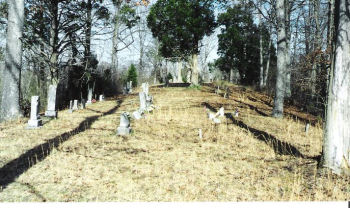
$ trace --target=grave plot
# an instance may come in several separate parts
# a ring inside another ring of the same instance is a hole
[[[72,135],[43,159],[20,174],[0,192],[0,201],[183,201],[230,201],[345,200],[350,197],[348,187],[349,179],[336,176],[318,171],[316,161],[313,157],[318,155],[321,128],[316,125],[310,126],[308,136],[305,136],[303,125],[290,118],[268,125],[269,117],[262,115],[241,102],[254,106],[259,110],[263,107],[243,98],[250,94],[243,94],[232,89],[229,97],[225,98],[214,93],[215,89],[211,87],[203,87],[199,90],[186,88],[151,88],[150,92],[154,98],[154,105],[158,107],[153,112],[145,114],[143,119],[137,120],[131,119],[130,125],[133,131],[128,136],[118,136],[116,132],[120,122],[120,117],[123,112],[132,112],[140,108],[139,93],[119,97],[120,102],[109,100],[90,105],[83,111],[77,113],[59,112],[62,117],[49,123],[36,132],[42,139],[41,143],[49,138],[45,132],[38,132],[45,129],[52,134],[60,136],[48,127],[57,128],[65,122],[66,128],[80,125],[88,116],[93,118],[89,123],[83,123],[84,129]],[[214,113],[225,113],[220,118],[220,123],[216,124],[210,120],[206,109]],[[16,131],[9,131],[14,126],[8,125],[6,134],[16,135]],[[287,152],[280,151],[274,147],[288,147]],[[291,136],[281,136],[288,130]],[[71,119],[76,117],[82,117],[78,122]],[[298,142],[290,137],[298,136]],[[299,155],[289,150],[299,151]],[[224,112],[218,109],[224,106]],[[6,160],[18,158],[18,155]],[[239,114],[234,116],[238,108]],[[312,144],[316,147],[306,147]],[[3,159],[5,154],[1,152]]]

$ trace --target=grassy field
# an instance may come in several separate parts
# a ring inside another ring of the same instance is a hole
[[[119,124],[119,115],[125,111],[132,112],[138,108],[138,94],[117,97],[90,105],[85,109],[70,114],[66,111],[59,111],[59,119],[46,121],[42,129],[26,130],[26,119],[0,124],[0,201],[5,202],[59,201],[63,202],[100,201],[291,201],[350,200],[350,178],[333,175],[326,170],[317,168],[317,159],[320,154],[322,145],[322,126],[315,117],[301,112],[292,106],[287,107],[285,119],[275,119],[270,117],[272,100],[268,96],[232,85],[229,100],[214,93],[214,87],[205,86],[200,89],[176,88],[151,88],[150,92],[154,97],[154,104],[158,107],[153,113],[147,114],[145,119],[131,122],[133,133],[129,136],[116,136],[116,129]],[[214,125],[208,120],[205,109],[217,110],[224,105],[226,116],[220,125]],[[308,133],[304,132],[305,120],[310,120],[312,124]],[[237,108],[240,112],[239,117],[232,117],[233,111]],[[203,138],[199,139],[198,134],[200,128],[203,133]]]

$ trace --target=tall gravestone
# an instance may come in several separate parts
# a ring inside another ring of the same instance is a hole
[[[39,96],[32,96],[31,101],[31,109],[30,120],[28,122],[28,128],[37,128],[41,126],[42,126],[42,120],[40,118],[39,113],[40,101]]]
[[[104,101],[104,95],[100,95],[99,98],[100,103],[102,101]]]
[[[73,111],[75,110],[78,110],[78,100],[74,100],[73,109],[72,107]]]
[[[82,99],[80,104],[80,108],[83,109],[85,109],[85,105],[86,103],[85,99]]]
[[[132,93],[132,81],[130,81],[129,84],[130,88],[129,89],[129,93]]]
[[[117,129],[117,134],[120,135],[126,135],[130,134],[131,131],[129,118],[128,113],[125,112],[121,114],[120,119],[120,124],[118,128]]]
[[[127,94],[132,93],[132,81],[130,81],[126,83],[126,92]]]
[[[92,88],[88,88],[88,96],[86,104],[92,104],[92,99],[93,95]]]
[[[56,102],[57,89],[57,85],[50,85],[49,88],[48,93],[48,97],[47,110],[45,112],[45,116],[48,117],[52,117],[56,118],[57,117]]]
[[[151,106],[153,101],[153,97],[150,95],[149,94],[149,84],[147,83],[143,83],[142,86],[144,94],[145,92],[146,104],[146,109],[149,111],[151,111]]]
[[[73,102],[71,99],[70,102],[68,112],[71,113],[73,112]]]
[[[144,92],[140,92],[139,94],[140,102],[140,110],[144,112],[144,110],[145,112],[147,108],[146,101],[146,96]]]

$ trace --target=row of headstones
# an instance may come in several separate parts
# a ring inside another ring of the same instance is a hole
[[[85,106],[93,103],[93,101],[92,100],[88,100],[86,103],[85,99],[82,99],[81,102],[78,102],[78,100],[71,100],[70,103],[69,107],[68,112],[71,113],[74,111],[79,109],[78,105],[79,107],[80,105],[80,109],[85,109]],[[104,101],[104,95],[100,95],[99,97],[99,101],[101,102]]]
[[[224,98],[227,98],[228,100],[230,92],[230,91],[229,87],[224,87],[223,91],[224,89]],[[215,94],[218,94],[218,96],[221,92],[220,86],[217,86],[217,89],[215,89]]]
[[[153,104],[153,98],[149,93],[149,84],[147,83],[143,83],[142,86],[142,90],[143,91],[139,92],[140,105],[139,109],[133,112],[132,116],[135,120],[139,120],[144,117],[145,112],[149,112],[153,111],[154,107],[152,104]],[[120,135],[126,135],[130,134],[131,130],[130,123],[130,114],[129,112],[125,112],[121,114],[120,119],[120,124],[118,128],[117,129],[117,134]]]
[[[30,118],[28,122],[28,128],[38,128],[42,126],[42,121],[39,114],[40,103],[40,99],[39,96],[32,96],[31,101],[31,107]],[[56,103],[56,88],[53,84],[49,86],[48,97],[48,107],[46,112],[45,110],[45,116],[48,117],[56,118],[57,116]],[[91,87],[88,91],[88,99],[86,103],[84,98],[83,100],[82,98],[82,102],[80,103],[81,109],[85,109],[85,105],[87,104],[91,104],[92,102],[92,91]],[[78,110],[78,100],[77,100],[72,101],[71,99],[68,112],[72,113],[74,110]],[[104,100],[104,96],[100,94],[99,100],[102,101]]]

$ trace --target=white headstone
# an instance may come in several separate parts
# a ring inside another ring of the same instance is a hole
[[[99,98],[100,103],[102,101],[104,101],[104,95],[100,95]]]
[[[32,96],[31,101],[31,109],[30,120],[28,122],[28,128],[37,128],[41,126],[42,126],[42,120],[40,118],[39,113],[40,101],[39,96]]]
[[[305,128],[305,132],[308,133],[310,125],[309,123],[306,123]]]
[[[72,110],[78,110],[78,100],[74,100],[74,102]]]
[[[125,112],[121,114],[120,119],[120,124],[118,128],[117,129],[117,134],[120,135],[126,135],[130,134],[131,129],[130,127],[129,114]]]
[[[56,99],[57,85],[50,85],[49,88],[48,93],[48,97],[47,110],[45,112],[45,116],[48,117],[52,117],[56,118],[57,116],[56,103]]]
[[[146,102],[146,96],[144,92],[139,92],[140,104],[140,109],[142,112],[146,111],[147,107]]]
[[[70,100],[70,103],[68,111],[70,113],[74,112],[73,111],[73,102],[74,101]]]
[[[224,107],[221,107],[218,112],[218,113],[220,117],[224,117],[225,116],[224,113]]]
[[[92,88],[88,88],[88,96],[86,104],[91,104],[92,103],[92,99],[93,93],[92,92]]]
[[[129,92],[130,93],[132,93],[132,81],[130,81],[129,87],[130,85]]]
[[[133,114],[132,114],[134,119],[138,120],[142,118],[143,112],[142,112],[139,110],[135,111],[134,110]]]
[[[236,108],[234,114],[235,117],[238,117],[239,116],[239,112],[238,108]]]

